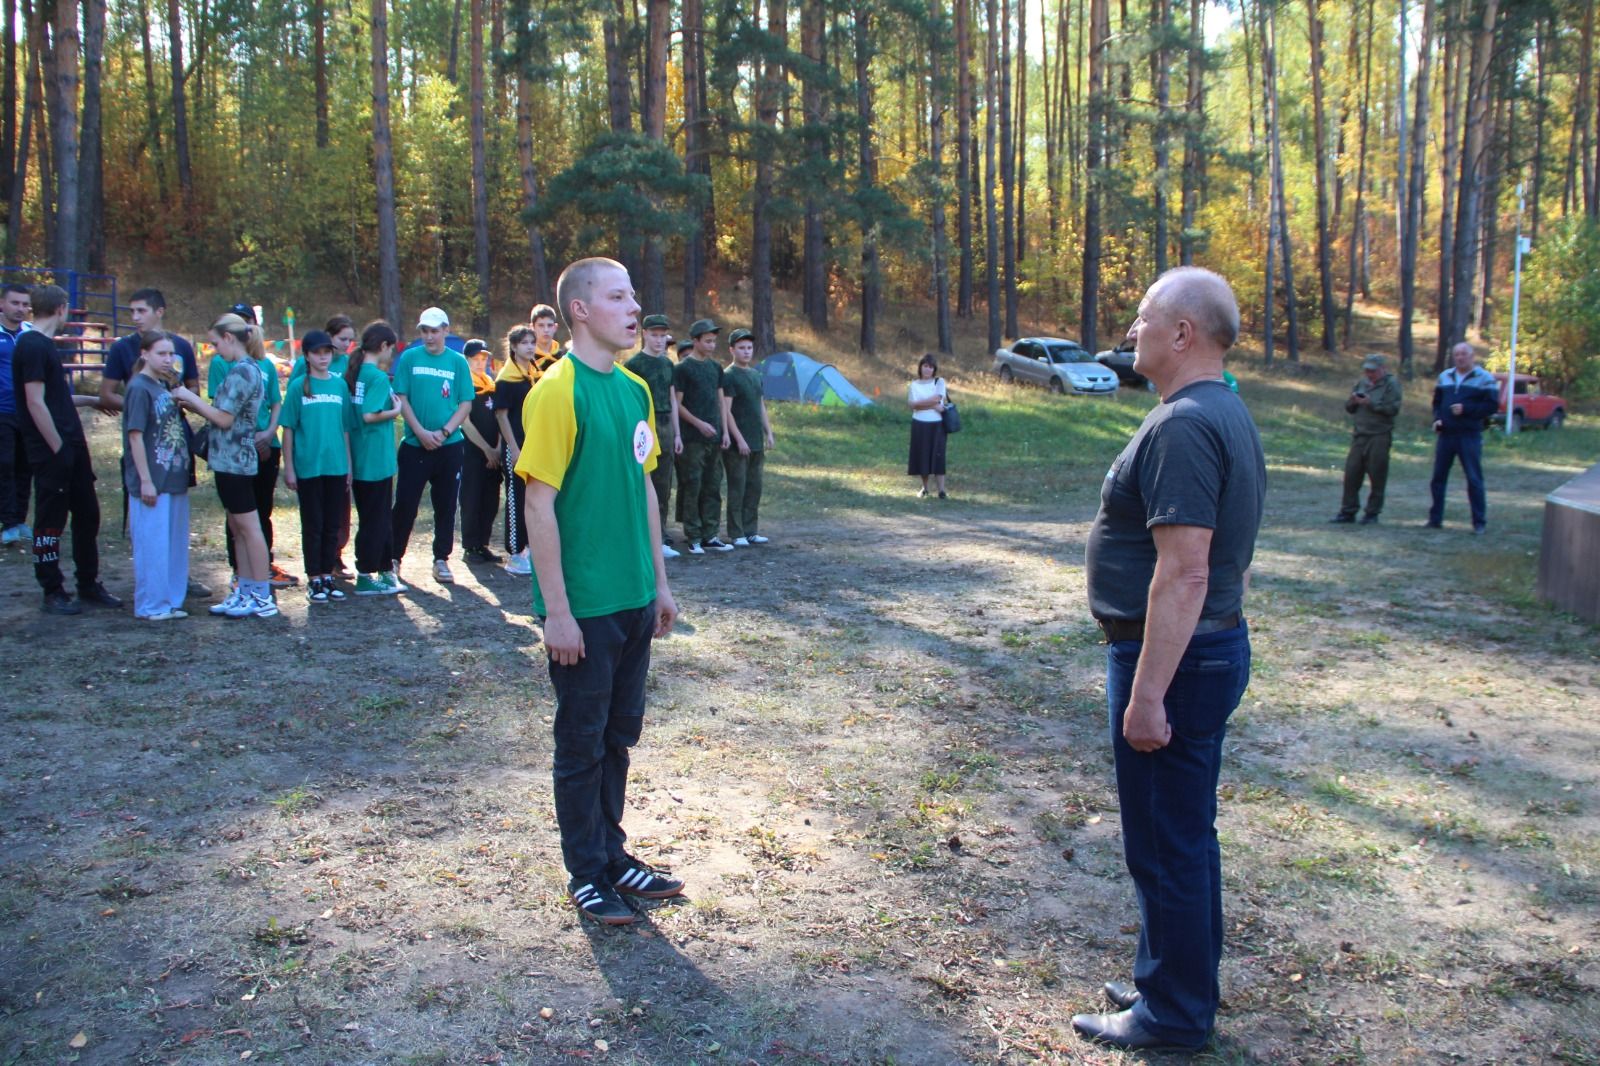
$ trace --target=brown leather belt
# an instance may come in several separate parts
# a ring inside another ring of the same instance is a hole
[[[1140,641],[1144,639],[1145,620],[1121,620],[1096,618],[1096,623],[1102,632],[1104,643],[1109,643],[1121,641]],[[1233,629],[1240,625],[1243,620],[1241,615],[1236,612],[1227,616],[1211,619],[1201,619],[1197,623],[1191,635],[1196,636]]]

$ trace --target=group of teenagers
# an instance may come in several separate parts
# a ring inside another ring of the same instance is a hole
[[[284,385],[250,305],[238,303],[211,323],[204,394],[194,346],[164,328],[165,300],[159,289],[139,289],[129,300],[135,331],[108,348],[98,396],[75,394],[54,341],[70,314],[58,287],[6,284],[0,309],[0,375],[0,447],[0,534],[8,544],[31,539],[46,613],[78,614],[84,605],[123,606],[99,581],[99,509],[80,406],[122,417],[125,521],[133,547],[135,616],[156,622],[186,617],[185,598],[210,592],[189,576],[189,489],[196,485],[197,458],[209,465],[225,512],[230,588],[209,612],[234,618],[275,616],[275,591],[300,584],[274,559],[273,503],[279,483],[297,494],[309,600],[316,604],[404,591],[399,572],[425,490],[434,512],[432,577],[449,584],[458,509],[466,558],[531,574],[523,480],[514,473],[525,443],[524,403],[532,388],[562,356],[557,310],[542,303],[492,351],[488,342],[454,337],[446,311],[432,306],[419,315],[416,340],[403,349],[398,331],[380,319],[360,330],[343,314],[306,334]],[[674,363],[670,320],[659,314],[644,318],[639,349],[625,365],[651,387],[657,436],[676,458],[680,484],[678,512],[691,554],[766,542],[757,531],[764,451],[773,440],[749,330],[735,330],[727,368],[715,360],[719,328],[708,319],[696,322]],[[70,524],[79,596],[68,595],[60,565],[60,541]],[[664,528],[674,465],[663,461],[652,474]],[[506,560],[489,547],[503,495]],[[717,537],[723,474],[728,484],[728,539]],[[26,524],[30,480],[38,491],[33,528]],[[345,564],[354,511],[354,571]],[[660,547],[665,558],[680,555],[667,538]]]

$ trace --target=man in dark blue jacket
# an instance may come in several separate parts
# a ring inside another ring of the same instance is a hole
[[[1442,528],[1446,487],[1453,462],[1459,457],[1465,474],[1474,533],[1481,536],[1486,530],[1485,493],[1481,462],[1483,429],[1486,421],[1495,414],[1499,403],[1499,384],[1492,374],[1475,365],[1475,354],[1470,344],[1458,343],[1451,349],[1452,367],[1439,374],[1432,398],[1433,425],[1437,438],[1433,474],[1431,483],[1432,503],[1427,524],[1429,528]]]

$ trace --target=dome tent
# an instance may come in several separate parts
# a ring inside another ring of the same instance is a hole
[[[799,352],[778,352],[761,362],[764,397],[769,400],[806,402],[827,406],[871,406],[873,401],[847,380],[837,368],[830,364],[823,364]]]

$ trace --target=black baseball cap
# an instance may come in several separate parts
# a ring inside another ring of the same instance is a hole
[[[490,350],[490,345],[482,339],[474,338],[465,342],[463,349],[463,356],[469,358],[481,352]]]
[[[243,302],[237,302],[228,309],[228,313],[234,314],[253,324],[258,324],[254,308],[250,305]]]
[[[323,330],[313,329],[304,334],[301,343],[301,350],[303,354],[308,354],[323,348],[334,349],[335,345],[331,336]]]

